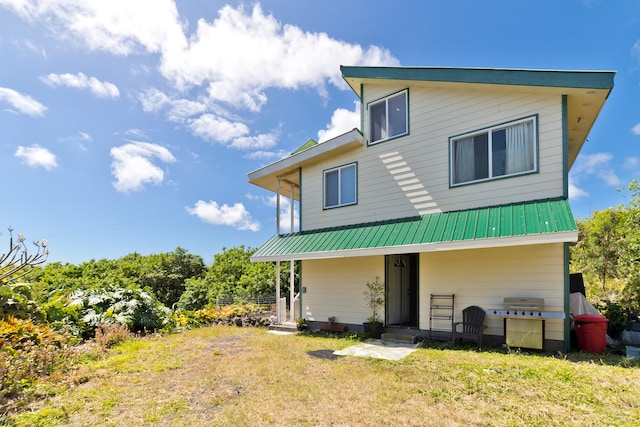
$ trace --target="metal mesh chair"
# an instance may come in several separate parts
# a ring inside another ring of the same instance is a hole
[[[453,323],[452,328],[452,343],[455,344],[457,340],[462,340],[464,339],[476,342],[479,348],[482,348],[483,334],[486,327],[483,323],[486,314],[483,309],[477,306],[469,306],[463,310],[463,321]]]

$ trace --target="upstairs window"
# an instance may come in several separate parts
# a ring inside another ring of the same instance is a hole
[[[407,134],[408,132],[408,89],[369,104],[369,145],[392,138]]]
[[[536,118],[532,117],[451,138],[450,142],[451,174],[451,186],[456,185],[527,173],[536,171],[537,135]]]
[[[324,171],[324,208],[331,208],[355,204],[357,202],[356,191],[356,164],[354,163]]]

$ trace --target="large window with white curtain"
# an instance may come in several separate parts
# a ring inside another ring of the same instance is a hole
[[[532,172],[537,171],[537,131],[536,118],[535,116],[495,126],[450,138],[451,180],[451,186]]]
[[[357,168],[355,163],[347,165],[341,166],[324,171],[324,209],[355,204],[357,203]]]

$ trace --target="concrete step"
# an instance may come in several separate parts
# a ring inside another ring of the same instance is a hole
[[[287,332],[297,332],[297,327],[295,323],[282,323],[280,324],[273,324],[268,326],[268,330],[280,331]]]
[[[391,344],[395,343],[402,344],[418,344],[419,340],[417,335],[406,333],[383,333],[381,336],[381,340],[383,343],[387,343]]]

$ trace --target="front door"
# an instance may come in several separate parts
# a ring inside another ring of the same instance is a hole
[[[418,256],[415,254],[403,254],[401,255],[390,255],[386,256],[386,272],[387,302],[386,309],[387,325],[392,326],[417,327],[417,293],[418,289],[417,276],[417,264]]]

